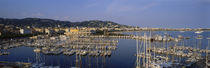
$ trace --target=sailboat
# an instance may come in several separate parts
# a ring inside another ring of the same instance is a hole
[[[197,31],[194,33],[199,34],[205,32],[203,31]]]

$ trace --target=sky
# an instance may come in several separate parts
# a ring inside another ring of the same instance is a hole
[[[38,18],[45,18],[59,20],[76,22],[77,21],[95,20],[112,21],[121,24],[135,26],[143,27],[164,28],[210,28],[210,0],[0,0],[0,17],[5,18],[16,18],[20,19],[29,17]]]

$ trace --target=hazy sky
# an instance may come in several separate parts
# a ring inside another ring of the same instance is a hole
[[[46,18],[60,20],[74,21],[95,20],[107,20],[122,24],[137,26],[144,27],[157,27],[168,28],[166,27],[175,28],[210,28],[210,0],[0,0],[0,17],[7,18],[22,18],[31,17]]]

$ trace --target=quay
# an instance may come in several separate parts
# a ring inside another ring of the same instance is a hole
[[[0,61],[0,67],[5,68],[30,68],[32,64],[31,63],[21,62],[12,62],[4,61]]]

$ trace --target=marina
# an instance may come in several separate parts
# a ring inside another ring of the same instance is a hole
[[[137,52],[136,56],[137,58],[136,63],[136,67],[139,68],[143,67],[148,68],[173,68],[190,67],[190,68],[192,67],[194,68],[193,66],[197,64],[195,63],[201,62],[201,60],[207,62],[203,62],[201,63],[206,65],[202,66],[196,66],[195,68],[207,68],[209,67],[208,63],[209,59],[208,58],[210,57],[208,54],[210,53],[209,44],[209,38],[206,37],[206,41],[207,39],[208,41],[205,47],[207,48],[203,49],[201,48],[202,44],[201,39],[203,39],[204,38],[200,35],[196,35],[198,36],[193,38],[195,38],[195,42],[191,42],[191,44],[189,45],[195,44],[195,46],[189,46],[184,43],[186,42],[180,41],[172,42],[168,41],[164,41],[161,43],[160,44],[156,42],[149,40],[150,41],[146,40],[148,37],[151,37],[151,31],[150,34],[143,33],[145,34],[143,35],[146,39],[138,41],[140,40],[136,39]],[[197,32],[194,33],[198,34]],[[150,36],[147,36],[148,35]]]
[[[210,0],[20,0],[0,0],[0,68],[210,68]]]
[[[28,38],[18,39],[4,40],[1,42],[0,53],[0,61],[20,62],[27,63],[31,63],[30,67],[52,67],[56,68],[71,67],[106,67],[114,62],[117,66],[115,67],[121,67],[121,65],[115,63],[127,63],[123,66],[127,67],[146,68],[171,68],[190,67],[194,66],[201,67],[205,66],[207,68],[209,67],[210,59],[209,52],[210,54],[209,44],[210,40],[209,36],[210,32],[205,32],[198,34],[194,32],[189,32],[185,31],[185,32],[172,31],[168,32],[148,31],[142,32],[134,32],[127,36],[100,36],[76,35],[72,36],[62,35],[53,36],[47,35],[41,35],[35,36]],[[16,53],[20,56],[25,57],[23,58],[9,57]],[[128,57],[123,60],[115,60],[119,58],[123,59],[123,57]],[[29,53],[21,50],[27,48]],[[26,55],[34,54],[29,56],[20,55],[23,53]],[[205,64],[201,66],[197,63]],[[56,63],[57,60],[60,63]],[[29,58],[34,57],[35,59]],[[130,56],[132,58],[127,58]],[[113,66],[108,66],[109,68]],[[68,62],[69,64],[65,63]],[[187,34],[192,34],[190,35]]]

